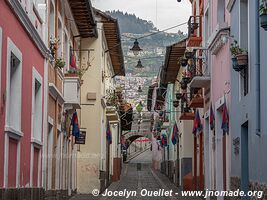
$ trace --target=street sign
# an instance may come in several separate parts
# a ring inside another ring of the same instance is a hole
[[[80,134],[79,138],[75,137],[75,144],[85,144],[86,136],[86,131],[81,131]]]

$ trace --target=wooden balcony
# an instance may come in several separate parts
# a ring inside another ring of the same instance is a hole
[[[204,108],[204,98],[202,96],[198,95],[197,95],[193,97],[189,103],[189,107],[192,108]]]
[[[189,20],[188,21],[188,32],[187,47],[200,47],[202,42],[202,17],[200,16],[190,16]]]
[[[195,116],[195,113],[189,112],[184,112],[182,113],[181,114],[179,120],[194,120]]]

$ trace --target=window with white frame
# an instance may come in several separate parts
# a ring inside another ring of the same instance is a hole
[[[208,8],[205,13],[204,22],[205,29],[204,30],[205,44],[206,47],[207,43],[207,42],[209,38],[210,34],[210,19],[209,8]]]
[[[38,15],[44,23],[45,21],[46,9],[47,7],[46,0],[33,0],[33,6],[34,10],[38,13]]]
[[[57,50],[57,57],[58,57],[62,58],[63,56],[63,44],[64,42],[62,38],[63,30],[62,22],[59,17],[58,22],[58,33],[57,37],[59,40],[59,42]]]
[[[65,64],[66,65],[64,69],[66,71],[70,70],[69,69],[69,63],[70,63],[69,59],[70,55],[69,56],[70,50],[68,39],[68,37],[66,32],[64,32],[64,42],[63,46],[64,44],[63,52]]]
[[[53,3],[52,2],[51,0],[50,2],[49,17],[49,36],[51,37],[55,37],[55,8]]]
[[[6,131],[15,133],[20,135],[21,133],[21,115],[22,93],[22,54],[12,41],[8,38],[7,69],[7,75],[6,104]]]
[[[33,68],[33,73],[32,92],[32,119],[33,133],[32,135],[33,139],[37,140],[37,141],[41,142],[42,138],[42,78],[35,68]]]
[[[217,22],[220,24],[225,22],[225,0],[217,0]]]
[[[243,50],[244,49],[248,50],[248,32],[249,26],[248,21],[248,0],[240,0],[240,41],[240,46]],[[241,96],[245,96],[248,94],[249,90],[249,67],[247,67],[240,71],[240,92]]]

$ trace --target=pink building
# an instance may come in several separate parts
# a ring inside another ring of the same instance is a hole
[[[204,24],[203,33],[204,37],[203,46],[205,47],[206,57],[206,63],[207,69],[205,70],[206,76],[210,76],[210,85],[206,88],[205,93],[204,122],[204,144],[205,166],[205,188],[211,190],[230,190],[230,172],[231,150],[231,143],[229,131],[222,131],[223,113],[226,107],[229,114],[230,100],[230,62],[230,52],[229,50],[231,42],[230,35],[230,15],[227,9],[228,1],[214,0],[212,1],[204,0]],[[211,118],[210,113],[211,105],[214,115],[213,119],[215,126],[212,130],[209,118]]]
[[[0,187],[5,189],[16,188],[41,188],[42,182],[42,164],[43,126],[44,117],[43,114],[45,109],[44,104],[45,78],[44,78],[46,58],[48,54],[48,50],[44,44],[45,35],[43,31],[43,23],[41,9],[34,3],[31,4],[27,1],[9,0],[11,1],[0,1],[0,97],[0,137],[2,138],[0,142],[0,155],[2,159],[0,161]],[[15,195],[21,195],[27,199],[31,193],[20,190],[16,191]],[[4,199],[10,199],[9,189],[4,192]]]

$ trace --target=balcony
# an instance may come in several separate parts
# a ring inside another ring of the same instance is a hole
[[[194,88],[193,89],[191,88],[190,98],[189,107],[192,108],[203,108],[204,106],[204,99],[202,93],[202,89]]]
[[[188,21],[188,32],[187,47],[200,47],[202,42],[202,17],[200,16],[190,16],[189,20]]]
[[[192,79],[189,85],[189,86],[191,89],[196,88],[208,88],[210,85],[210,80],[211,82],[209,68],[207,63],[208,59],[204,52],[202,50],[198,50],[194,59],[195,61],[194,65],[191,69],[192,73]]]
[[[195,113],[193,112],[192,111],[186,102],[188,100],[183,101],[182,99],[181,102],[181,116],[180,114],[179,120],[194,120],[195,116]]]
[[[186,113],[181,113],[179,120],[194,120],[195,116],[195,114],[190,112],[184,112]]]
[[[109,121],[119,121],[120,119],[120,117],[117,111],[117,108],[113,106],[107,106],[106,109],[106,116]]]
[[[66,109],[68,110],[75,109],[80,109],[80,80],[79,76],[73,74],[72,76],[70,75],[65,75],[64,84],[64,94],[65,104],[64,104]]]

